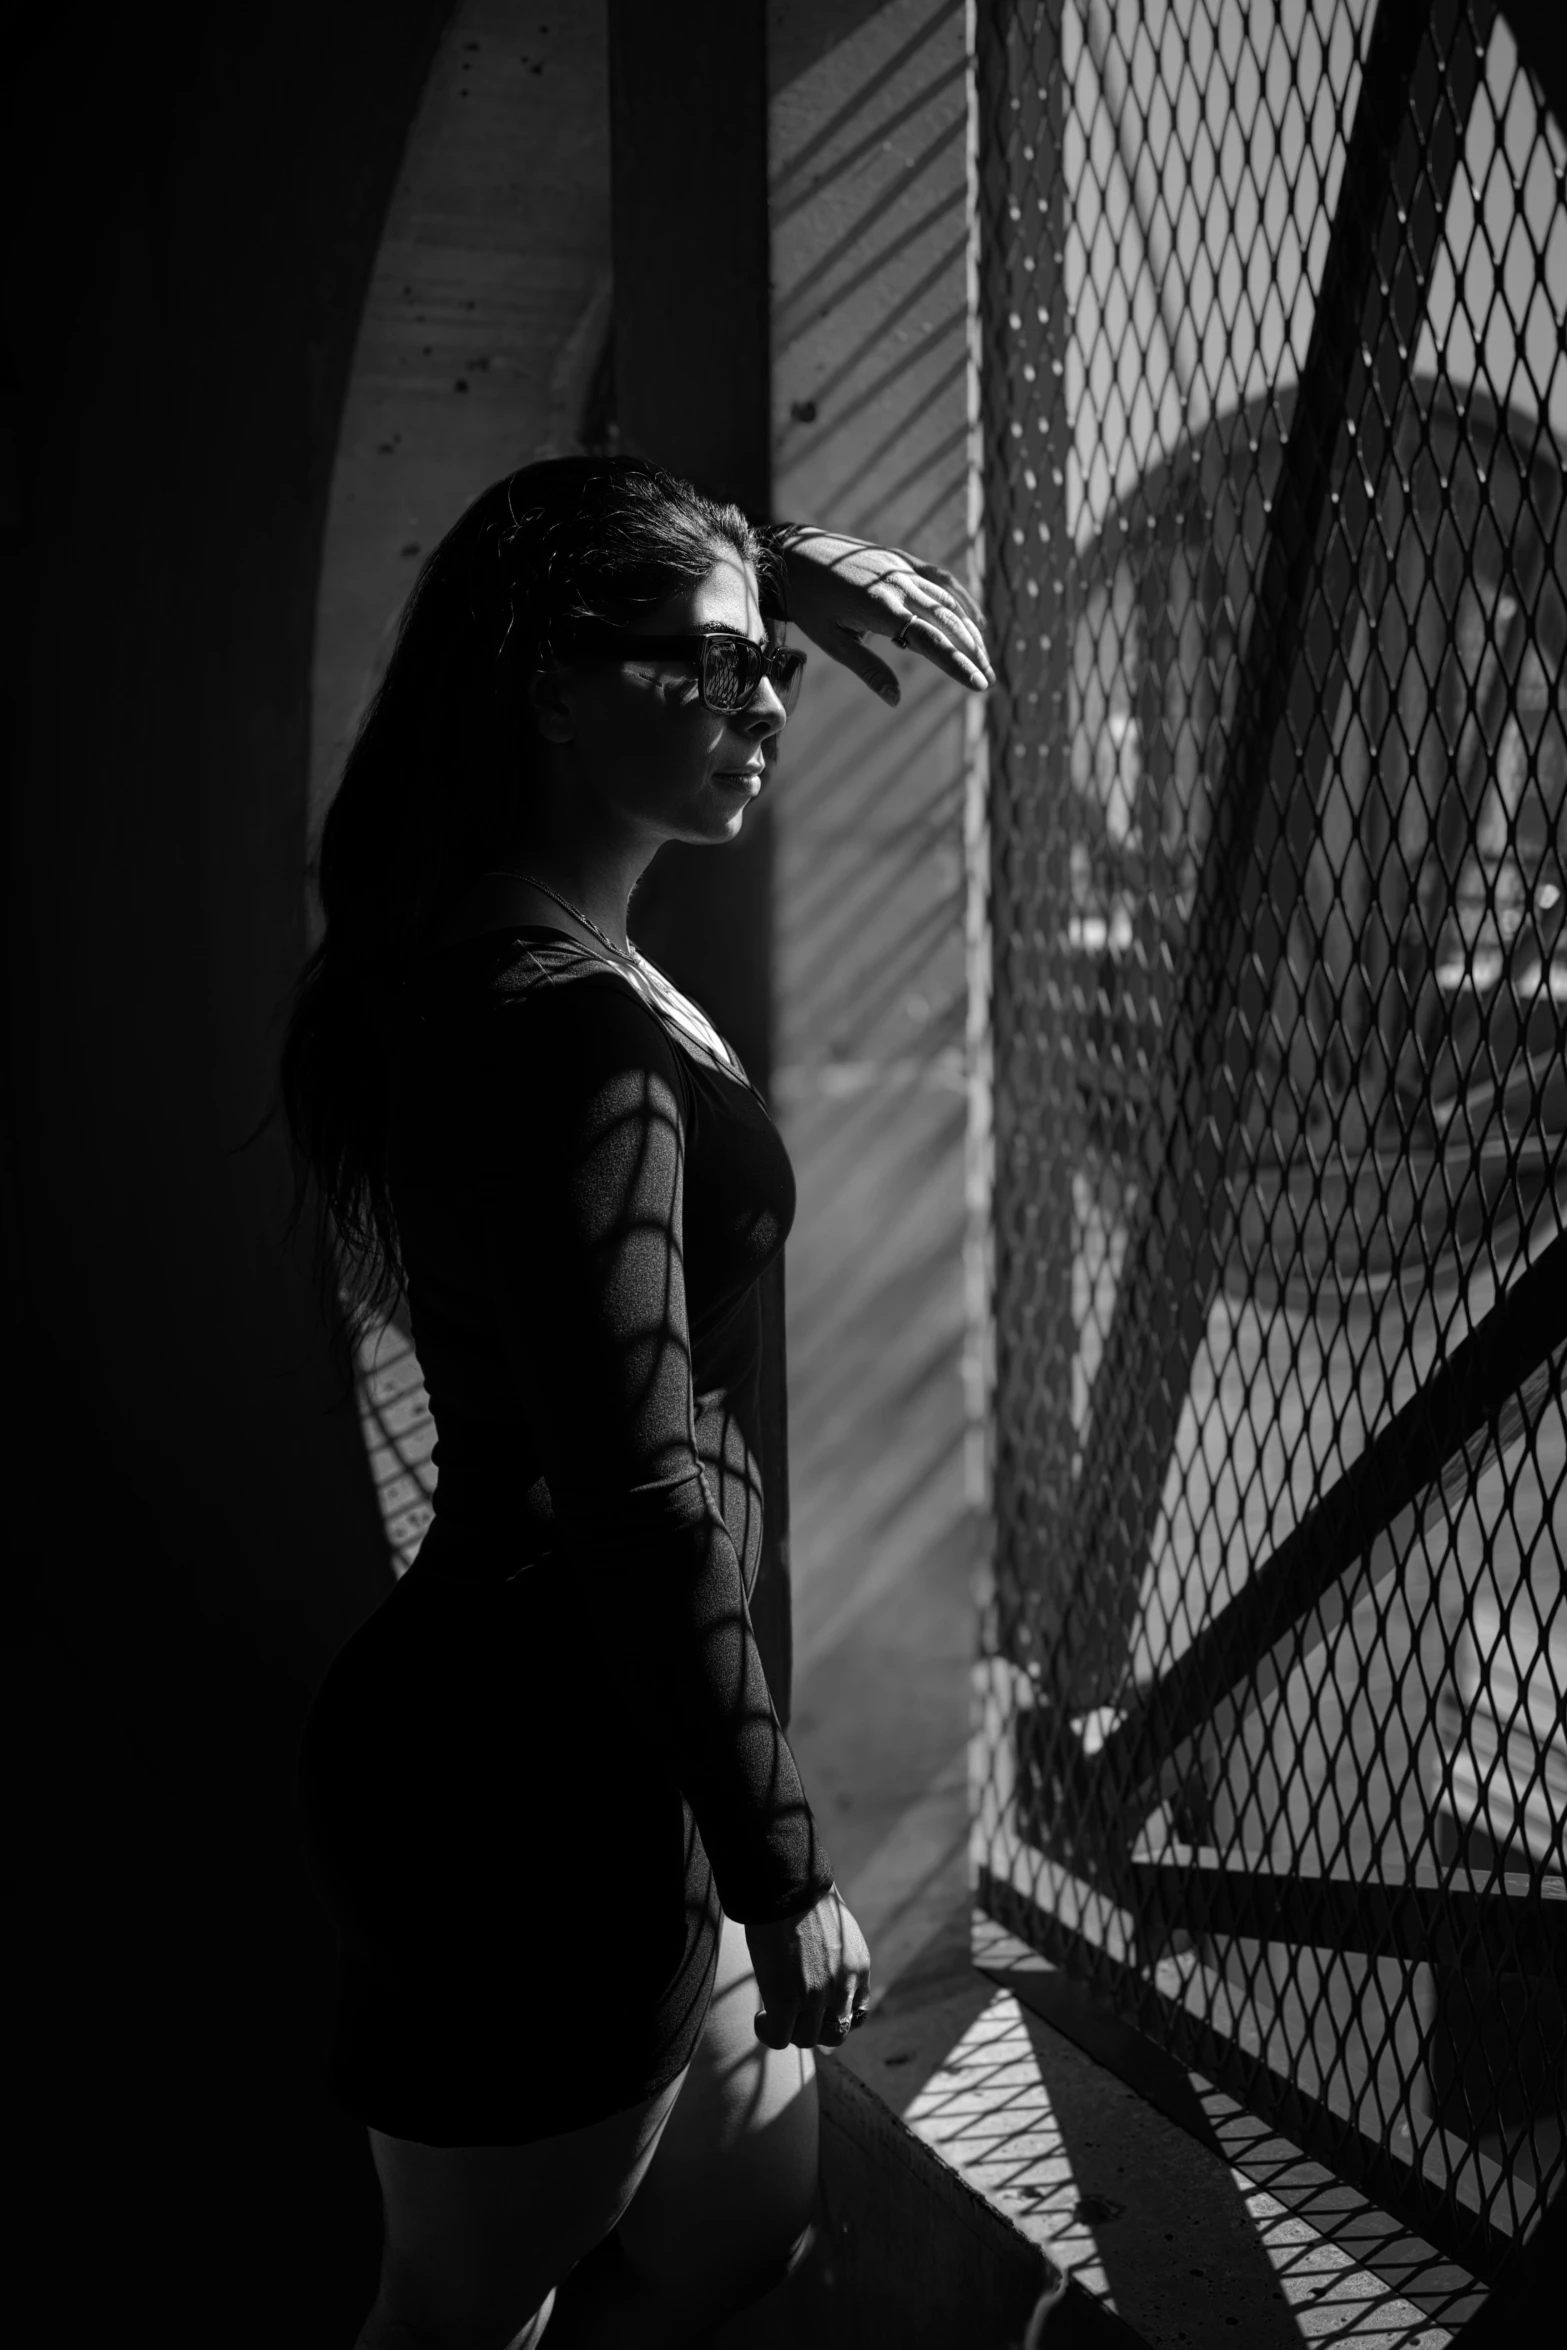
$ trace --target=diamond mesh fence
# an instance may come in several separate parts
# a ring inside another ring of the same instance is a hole
[[[1000,679],[977,751],[985,1029],[986,1479],[993,1557],[976,1747],[980,1903],[1115,2010],[1482,2277],[1497,2277],[1562,2179],[1567,2066],[1567,1494],[1567,1165],[1567,359],[1567,143],[1505,11],[1350,0],[977,0],[974,135],[979,553]]]

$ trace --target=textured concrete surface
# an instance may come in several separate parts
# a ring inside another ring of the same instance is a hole
[[[973,2215],[959,2186],[977,2193],[1074,2288],[1044,2325],[1043,2347],[1092,2338],[1090,2312],[1111,2326],[1103,2338],[1142,2342],[1150,2350],[1281,2350],[1318,2341],[1377,2350],[1446,2350],[1479,2300],[1470,2279],[1193,2075],[1189,2078],[1213,2144],[1202,2144],[1028,2005],[1027,1976],[1041,1965],[1022,1944],[961,1909],[911,1958],[847,2049],[824,2065],[823,2241],[805,2273],[722,2337],[724,2350],[782,2350],[783,2344],[844,2339],[839,2294],[850,2279],[890,2340],[1019,2344],[1018,2314],[977,2299],[954,2331],[950,2292],[964,2289],[965,2234]],[[900,2271],[885,2255],[904,2252],[912,2201],[929,2236],[921,2258]],[[859,2214],[855,2166],[875,2161],[877,2202]],[[911,2174],[906,2133],[941,2159],[939,2168]],[[885,2230],[875,2260],[855,2234],[864,2225]],[[1016,2256],[998,2239],[1003,2266]]]
[[[796,1672],[791,1733],[841,1877],[886,1977],[923,1919],[963,1890],[961,1767],[975,1626],[972,1523],[963,1478],[964,1019],[961,690],[877,640],[905,689],[895,712],[815,650],[777,774],[777,1111],[798,1174],[799,1208],[789,1252],[789,1372]],[[770,128],[774,306],[775,501],[777,512],[888,541],[962,571],[965,515],[963,8],[894,0],[879,9],[773,9]]]
[[[719,2335],[722,2350],[790,2350],[809,2341],[819,2350],[858,2350],[887,2341],[919,2350],[1069,2349],[1135,2350],[1138,2338],[1100,2297],[1083,2291],[1006,2207],[900,2119],[902,2109],[995,1994],[969,1964],[966,1903],[930,1941],[847,2049],[821,2064],[822,2158],[817,2241],[810,2261],[787,2286]]]
[[[342,416],[318,599],[312,730],[311,821],[319,820],[421,561],[480,490],[520,464],[570,448],[610,316],[609,156],[604,14],[598,5],[526,11],[510,0],[461,0],[446,28],[409,136],[360,321],[351,385]]]

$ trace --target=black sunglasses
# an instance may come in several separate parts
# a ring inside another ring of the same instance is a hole
[[[635,635],[582,623],[568,632],[568,640],[602,658],[679,660],[697,665],[699,696],[704,707],[716,714],[733,715],[750,704],[765,674],[787,712],[794,707],[806,659],[804,651],[759,642],[737,633],[719,630],[672,637]]]

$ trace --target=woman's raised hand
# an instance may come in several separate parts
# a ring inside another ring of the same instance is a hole
[[[894,671],[865,645],[866,637],[884,634],[971,690],[982,691],[995,683],[977,604],[951,573],[900,550],[809,526],[789,526],[774,535],[786,574],[785,593],[789,620],[832,658],[848,667],[888,703],[896,705],[900,691]]]
[[[839,2047],[847,2039],[854,2017],[863,2010],[868,1991],[870,1962],[867,1945],[854,1918],[834,1887],[800,1917],[782,1923],[746,1926],[746,1939],[763,2005],[755,2024],[757,2037],[768,2047]]]

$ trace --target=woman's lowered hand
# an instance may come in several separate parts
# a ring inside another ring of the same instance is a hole
[[[834,1887],[800,1917],[779,1923],[745,1926],[747,1943],[763,2005],[755,2020],[756,2037],[773,2049],[842,2046],[864,2006],[869,1988],[869,1949],[854,1918]]]
[[[895,705],[901,693],[894,671],[867,647],[867,637],[882,635],[929,660],[938,670],[973,691],[983,691],[995,683],[977,604],[951,573],[900,550],[802,524],[777,530],[775,541],[785,572],[785,599],[789,621],[831,657],[850,669],[888,703]]]

